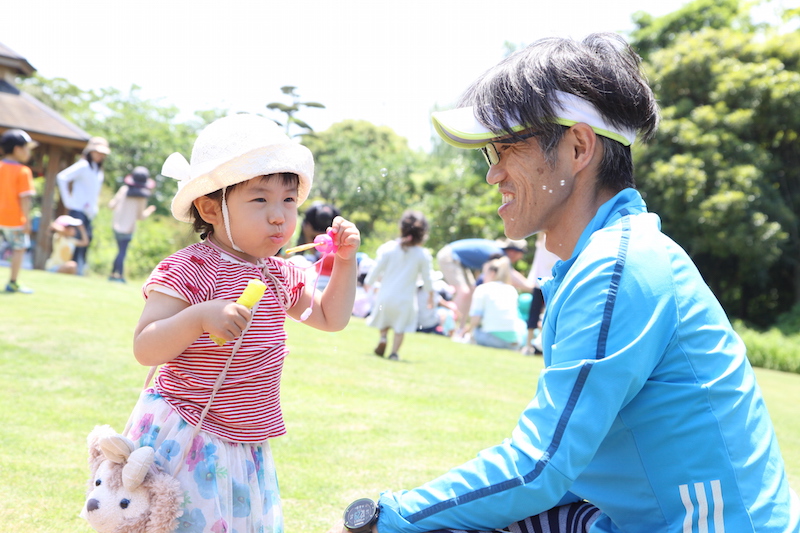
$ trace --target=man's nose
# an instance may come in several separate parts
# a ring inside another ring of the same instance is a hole
[[[503,172],[501,163],[497,163],[499,164],[491,165],[489,168],[486,175],[486,180],[488,184],[493,185],[499,183],[503,178]]]

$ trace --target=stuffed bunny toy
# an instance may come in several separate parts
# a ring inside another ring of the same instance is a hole
[[[154,462],[155,450],[147,445],[136,449],[133,442],[125,436],[116,434],[110,426],[97,426],[89,435],[88,440],[90,470],[92,475],[86,502],[81,514],[98,533],[170,533],[176,529],[181,511],[183,493],[177,480],[158,469]]]

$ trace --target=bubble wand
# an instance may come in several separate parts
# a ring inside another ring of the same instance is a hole
[[[246,287],[240,296],[235,302],[251,309],[261,300],[266,289],[266,285],[259,279],[251,279],[248,283]],[[227,342],[223,339],[211,334],[210,338],[218,345],[221,346]]]
[[[323,257],[317,261],[312,265],[317,270],[318,276],[321,271],[324,257],[328,254],[337,252],[338,247],[333,241],[333,230],[329,229],[325,234],[316,235],[312,243],[308,243],[287,249],[284,253],[290,254],[314,248],[318,248]],[[318,278],[314,283],[311,298],[311,304],[301,315],[300,322],[305,321],[312,313]]]
[[[332,229],[326,234],[321,234],[316,236],[312,242],[290,248],[285,251],[286,254],[291,254],[307,250],[313,248],[318,248],[322,254],[332,253],[335,252],[338,247],[334,243],[331,235]]]

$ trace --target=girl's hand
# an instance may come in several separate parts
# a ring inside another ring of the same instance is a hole
[[[337,246],[336,256],[341,259],[350,260],[355,259],[360,243],[360,232],[354,224],[338,215],[333,221],[331,226],[333,243]]]
[[[192,305],[181,299],[153,290],[149,295],[134,334],[134,354],[138,362],[146,366],[156,366],[167,362],[177,357],[189,346],[205,333],[209,333],[227,341],[237,338],[246,326],[251,314],[248,308],[231,300],[212,300]]]
[[[360,233],[354,224],[337,215],[328,231],[336,250],[330,280],[321,295],[313,290],[313,284],[307,285],[303,295],[289,311],[289,315],[299,320],[304,320],[306,324],[323,331],[339,331],[346,326],[352,313],[356,290],[357,272],[356,254],[360,244]],[[309,315],[308,310],[314,298],[315,310]]]
[[[227,342],[238,338],[247,325],[251,315],[251,310],[242,305],[229,300],[211,300],[196,305],[202,307],[201,320],[201,326],[203,330],[211,335]]]

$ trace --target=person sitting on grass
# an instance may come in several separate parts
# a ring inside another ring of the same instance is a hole
[[[78,218],[67,215],[58,216],[51,224],[49,228],[53,231],[52,244],[52,252],[45,265],[45,269],[50,272],[77,275],[78,263],[73,259],[75,248],[81,246],[87,246],[89,242],[88,236],[82,221]]]
[[[475,288],[471,301],[468,326],[464,333],[473,343],[483,346],[502,349],[518,350],[520,344],[520,332],[522,328],[522,320],[519,316],[518,305],[519,295],[516,289],[510,283],[510,272],[512,268],[508,256],[488,260],[483,267],[483,282]]]

